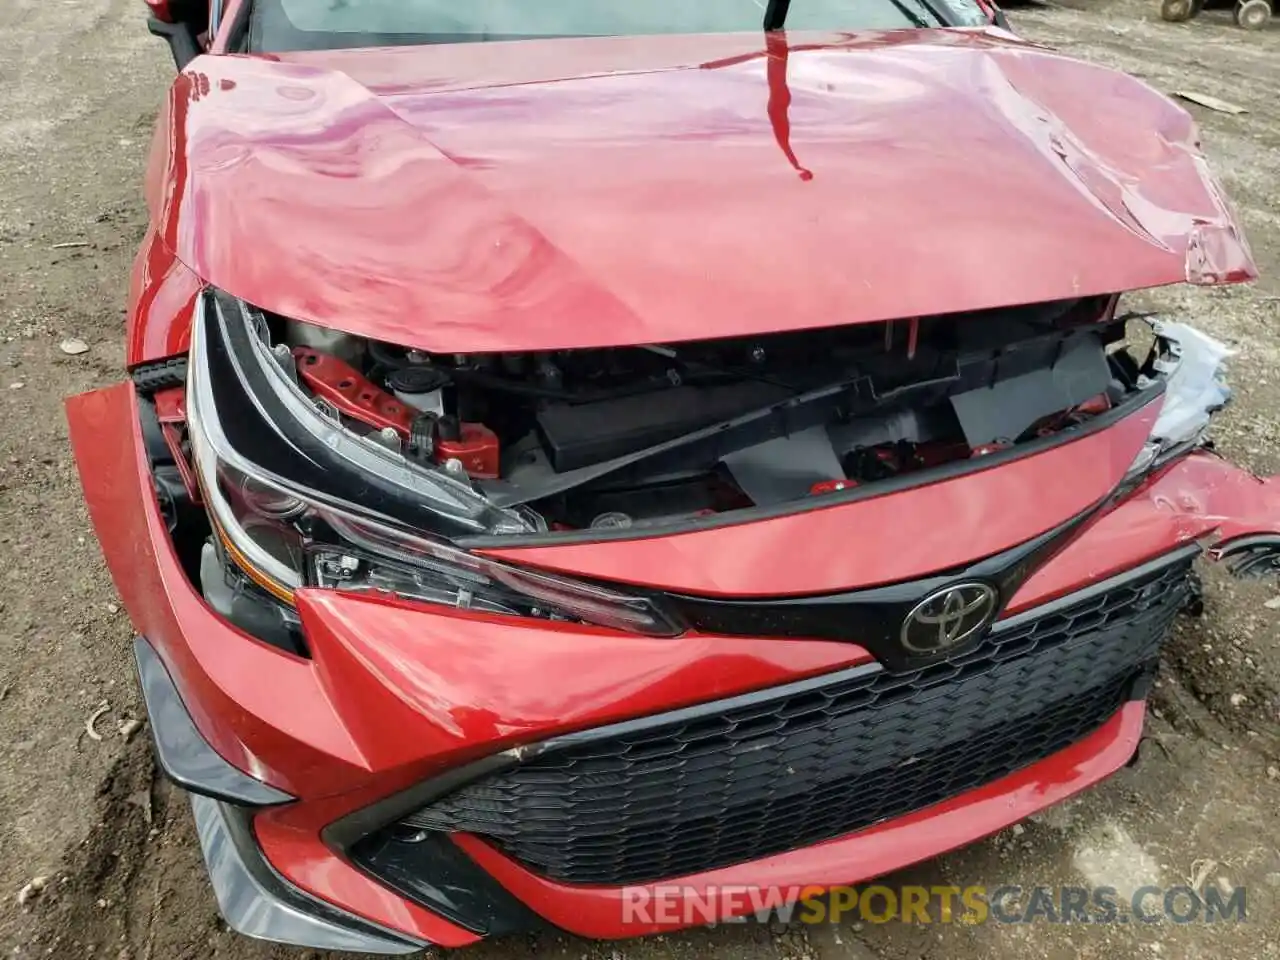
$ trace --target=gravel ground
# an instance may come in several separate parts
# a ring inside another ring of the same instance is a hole
[[[145,222],[139,183],[153,116],[172,72],[163,47],[146,35],[138,0],[0,0],[0,403],[0,557],[15,574],[0,600],[0,945],[6,955],[173,960],[194,956],[245,960],[300,956],[227,933],[206,884],[185,801],[153,777],[145,736],[125,737],[119,727],[140,713],[126,654],[130,631],[98,553],[81,499],[60,407],[63,397],[121,377],[121,323],[128,267]],[[1280,613],[1265,606],[1276,585],[1235,583],[1209,572],[1205,616],[1180,622],[1156,694],[1142,764],[1041,818],[889,880],[933,884],[1107,884],[1120,888],[1190,882],[1247,887],[1247,925],[1009,926],[731,926],[621,944],[593,944],[554,934],[485,944],[472,957],[677,958],[1171,957],[1280,957],[1280,696]],[[1280,326],[1280,109],[1274,93],[1280,31],[1244,34],[1216,11],[1179,27],[1158,22],[1152,2],[1100,0],[1086,8],[1040,8],[1014,12],[1015,26],[1025,34],[1138,75],[1164,91],[1195,89],[1248,107],[1241,117],[1195,109],[1210,153],[1246,223],[1264,278],[1251,288],[1158,291],[1146,303],[1201,325],[1240,349],[1233,371],[1239,400],[1223,417],[1217,439],[1224,452],[1259,472],[1280,472]],[[48,877],[44,892],[23,907],[16,894],[34,877]],[[85,340],[89,352],[68,357],[58,343],[70,335]],[[102,707],[100,742],[85,735],[85,721]]]

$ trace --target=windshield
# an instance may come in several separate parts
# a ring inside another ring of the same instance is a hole
[[[249,41],[251,51],[277,51],[433,43],[447,43],[563,37],[762,31],[769,0],[253,0]],[[986,19],[974,0],[791,0],[784,25],[791,30],[849,30],[984,24]]]

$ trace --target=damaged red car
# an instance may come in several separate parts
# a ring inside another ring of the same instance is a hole
[[[1139,81],[1018,39],[978,0],[471,0],[149,1],[180,68],[158,120],[145,184],[150,221],[133,274],[127,321],[128,380],[68,401],[71,434],[92,519],[138,636],[134,650],[160,768],[189,792],[214,891],[230,925],[248,935],[310,947],[397,954],[549,924],[591,938],[644,934],[757,911],[744,890],[808,890],[863,881],[985,836],[1099,781],[1134,757],[1164,635],[1193,595],[1193,563],[1204,550],[1244,571],[1271,567],[1280,552],[1280,486],[1228,465],[1206,445],[1230,350],[1176,317],[1135,314],[1132,290],[1249,281],[1256,268],[1187,113]]]

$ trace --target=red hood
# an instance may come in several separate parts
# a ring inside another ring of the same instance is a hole
[[[181,261],[210,283],[277,313],[437,352],[487,352],[648,343],[782,331],[1005,305],[1181,282],[1252,277],[1250,255],[1198,150],[1190,116],[1140,81],[991,32],[906,31],[889,34],[790,36],[790,46],[751,35],[534,41],[293,55],[286,61],[240,57],[201,57],[176,82],[170,107],[168,168],[152,178],[156,228]]]

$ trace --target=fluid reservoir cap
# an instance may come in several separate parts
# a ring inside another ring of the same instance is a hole
[[[426,365],[412,365],[395,370],[388,375],[387,384],[395,394],[427,394],[441,389],[450,383],[448,375],[437,367]]]

